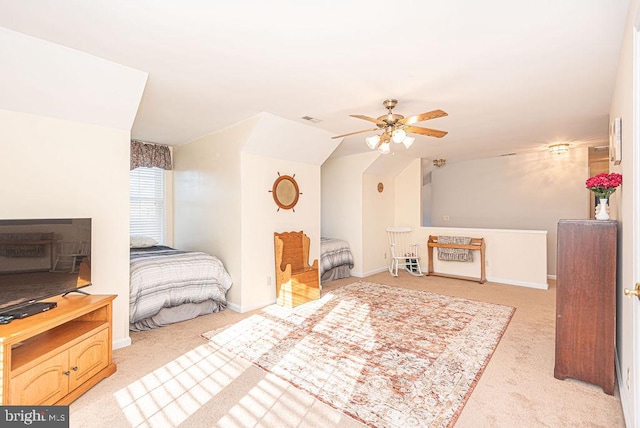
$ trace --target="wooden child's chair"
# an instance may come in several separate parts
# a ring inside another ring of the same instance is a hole
[[[293,232],[274,233],[275,266],[276,276],[276,288],[277,304],[289,308],[314,300],[319,299],[320,295],[318,260],[314,260],[313,265],[308,265],[309,258],[310,238],[302,232]]]

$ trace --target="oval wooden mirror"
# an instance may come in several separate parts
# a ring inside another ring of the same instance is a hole
[[[298,185],[296,181],[292,176],[282,175],[276,179],[273,185],[272,194],[275,202],[279,208],[286,209],[292,209],[297,204],[300,194]]]

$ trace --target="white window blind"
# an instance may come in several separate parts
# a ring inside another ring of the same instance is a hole
[[[140,167],[130,171],[130,234],[145,236],[153,238],[161,244],[164,240],[164,170],[157,168],[150,168]]]

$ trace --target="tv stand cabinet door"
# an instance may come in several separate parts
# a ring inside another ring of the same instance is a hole
[[[51,357],[50,359],[14,377],[11,381],[11,388],[10,405],[52,405],[67,395],[68,391],[69,377],[65,374],[68,364],[68,352],[64,351]]]
[[[69,349],[69,367],[70,373],[69,382],[69,391],[73,391],[80,385],[95,375],[103,369],[109,364],[108,358],[109,352],[109,332],[106,328],[89,338],[88,338]]]

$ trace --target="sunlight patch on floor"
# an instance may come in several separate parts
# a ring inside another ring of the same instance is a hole
[[[274,385],[274,380],[278,383],[284,383],[274,378],[270,380],[268,379],[263,379],[254,387],[218,421],[218,426],[231,427],[254,427],[266,415],[282,396],[283,392],[282,386]],[[302,403],[291,403],[292,406],[302,406]]]
[[[183,422],[243,373],[250,364],[246,363],[241,364],[233,355],[222,350],[216,352],[206,343],[190,351],[118,391],[114,395],[127,420],[135,427],[142,426],[158,427],[177,426]]]
[[[244,373],[251,363],[222,348],[231,344],[244,343],[250,359],[256,361],[275,347],[285,343],[291,332],[334,298],[330,292],[322,298],[292,310],[276,306],[265,308],[262,314],[254,315],[215,333],[210,338],[212,343],[199,346],[119,390],[114,395],[127,420],[134,427],[162,427],[179,426]],[[294,393],[289,383],[269,373],[217,422],[222,425],[232,427],[249,427],[265,422],[264,418],[277,425],[294,420],[303,420],[308,409],[313,406],[314,398],[296,388]],[[343,341],[348,337],[367,349],[376,346],[376,328],[371,325],[370,306],[352,301],[341,301],[314,327],[315,333],[329,339],[328,343]],[[362,355],[346,355],[337,353],[334,365],[318,367],[318,371],[323,372],[323,379],[317,387],[340,387],[339,397],[349,397],[360,378],[360,373],[366,362]],[[292,348],[269,370],[276,374],[315,364],[316,338],[311,336],[288,344]],[[298,398],[293,400],[281,400],[284,393]],[[335,350],[327,349],[330,354]]]
[[[315,420],[321,426],[338,426],[342,417],[340,413],[328,412],[322,407],[327,405],[318,401],[310,394],[293,386],[278,376],[281,372],[296,371],[296,367],[309,364],[313,365],[315,360],[313,338],[307,338],[289,344],[293,345],[277,364],[269,369],[270,373],[247,393],[228,413],[217,422],[217,426],[244,428],[256,426],[295,426]],[[282,346],[287,337],[287,333],[312,315],[334,297],[329,295],[323,299],[306,304],[293,310],[272,306],[264,310],[270,319],[259,314],[245,321],[260,332],[253,331],[254,338],[249,339],[251,331],[246,324],[237,330],[236,338],[247,342],[246,346],[252,349],[249,353],[257,358],[276,345]],[[366,348],[376,347],[376,330],[371,324],[370,307],[354,301],[342,301],[331,310],[314,328],[315,333],[337,340],[344,340],[342,329],[347,325],[360,346],[364,343]],[[327,377],[320,387],[340,385],[341,391],[338,397],[349,397],[367,361],[360,355],[336,355],[335,365],[331,368],[327,367],[319,367],[317,371]],[[270,332],[269,340],[265,340],[264,332]],[[221,339],[217,334],[213,339],[217,342]],[[327,414],[336,419],[328,421]]]
[[[299,325],[305,321],[323,306],[334,299],[334,295],[329,292],[320,298],[296,307],[292,309],[276,305],[271,305],[264,308],[262,312],[276,318],[286,319],[287,323]]]

